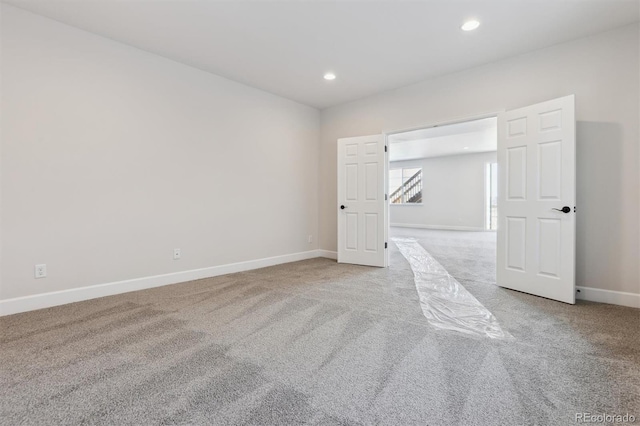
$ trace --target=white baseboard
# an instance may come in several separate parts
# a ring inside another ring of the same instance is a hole
[[[121,281],[34,295],[4,300],[0,300],[0,316],[4,316],[76,302],[162,286],[250,270],[319,257],[328,257],[324,253],[332,253],[322,250],[309,251],[211,267]]]
[[[411,224],[397,223],[391,223],[390,225],[391,227],[414,228],[424,229],[445,230],[468,231],[488,231],[487,229],[479,227],[452,226],[438,225]]]
[[[256,269],[287,263],[321,257],[337,260],[337,252],[319,249],[309,251],[205,268],[133,279],[78,288],[4,300],[0,300],[0,316],[4,316],[92,299],[162,286]],[[578,286],[577,299],[640,308],[640,294],[621,292]]]
[[[318,250],[319,254],[319,257],[327,258],[330,259],[337,260],[337,253],[336,251],[332,251],[320,249]]]
[[[637,308],[640,308],[640,294],[615,291],[586,287],[576,286],[576,289],[580,291],[576,293],[576,298],[578,299],[595,302],[619,305]]]

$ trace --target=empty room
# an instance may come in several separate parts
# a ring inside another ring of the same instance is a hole
[[[0,425],[517,425],[634,424],[640,420],[640,0],[310,1],[0,0]]]

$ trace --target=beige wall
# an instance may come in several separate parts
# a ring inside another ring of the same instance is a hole
[[[317,244],[306,241],[309,234],[317,236],[318,210],[317,198],[319,114],[317,110],[5,5],[2,9],[2,103],[1,134],[2,262],[0,299],[4,299],[256,259],[317,249]],[[47,263],[48,278],[34,280],[34,264]],[[182,248],[182,260],[172,260],[173,248]]]
[[[322,112],[26,12],[2,4],[0,191],[0,300],[318,249],[318,244],[306,242],[310,234],[323,250],[336,250],[336,139],[397,130],[524,106],[568,94],[576,93],[578,130],[578,192],[577,281],[582,286],[639,293],[639,197],[640,45],[638,25],[632,26],[370,97]],[[48,264],[48,279],[34,280],[32,269],[37,262]],[[172,248],[181,247],[183,259],[172,261]]]
[[[625,292],[640,293],[638,260],[640,256],[639,209],[639,107],[639,29],[637,24],[613,31],[420,83],[321,111],[320,196],[320,248],[336,251],[336,139],[344,137],[374,134],[516,108],[571,94],[576,94],[577,141],[577,285]]]

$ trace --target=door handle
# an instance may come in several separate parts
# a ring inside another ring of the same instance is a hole
[[[341,204],[340,209],[345,210],[343,209],[348,208],[344,205],[342,205]]]
[[[565,206],[561,209],[552,208],[552,210],[554,210],[562,212],[566,214],[571,212],[571,208],[569,206]]]

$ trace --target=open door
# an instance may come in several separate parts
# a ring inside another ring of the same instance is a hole
[[[385,174],[386,164],[384,135],[338,139],[338,203],[337,207],[338,221],[338,262],[382,267],[386,266],[386,227]]]
[[[573,95],[500,114],[498,118],[498,219],[497,242],[497,285],[504,287],[568,303],[575,304],[575,100]]]

